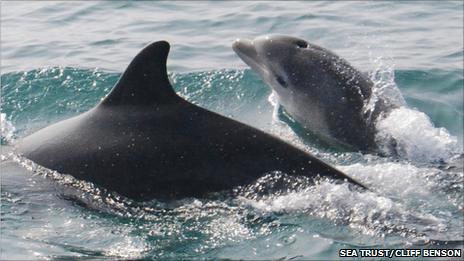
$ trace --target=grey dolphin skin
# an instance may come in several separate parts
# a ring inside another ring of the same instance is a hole
[[[373,84],[368,77],[364,75],[339,56],[328,50],[299,38],[279,35],[270,35],[268,36],[260,36],[253,40],[239,39],[234,42],[233,49],[242,60],[260,75],[263,80],[272,88],[285,112],[297,121],[307,130],[328,142],[334,144],[338,144],[350,149],[362,151],[376,151],[374,119],[379,115],[382,102],[381,100],[376,109],[364,112],[364,106],[371,97]]]
[[[155,198],[166,199],[202,196],[210,192],[225,190],[252,182],[267,172],[277,170],[292,175],[301,175],[311,177],[318,175],[336,179],[345,180],[363,187],[361,184],[320,160],[266,133],[192,104],[177,95],[169,82],[166,67],[167,58],[170,47],[169,42],[159,41],[148,45],[135,57],[107,97],[94,108],[78,116],[62,121],[40,130],[24,138],[17,146],[17,151],[29,159],[44,167],[88,181],[136,200],[147,200]]]

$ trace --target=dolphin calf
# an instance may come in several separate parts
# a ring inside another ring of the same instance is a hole
[[[328,50],[299,38],[279,35],[258,36],[255,40],[238,39],[233,44],[233,49],[242,60],[260,75],[263,80],[271,87],[284,111],[311,133],[315,134],[324,141],[341,145],[346,148],[362,151],[375,151],[377,147],[375,141],[375,120],[388,106],[380,99],[373,110],[366,110],[364,106],[371,99],[373,82],[343,59]]]
[[[78,179],[85,180],[136,200],[147,200],[155,198],[174,198],[202,196],[209,192],[225,190],[252,182],[264,174],[273,171],[281,171],[290,175],[301,175],[309,177],[320,176],[349,181],[362,187],[358,182],[313,156],[264,132],[189,103],[176,94],[168,79],[166,63],[170,46],[168,42],[160,41],[148,45],[135,57],[107,97],[92,109],[75,117],[57,123],[40,130],[22,139],[17,145],[17,152],[40,165],[64,174],[69,174]]]

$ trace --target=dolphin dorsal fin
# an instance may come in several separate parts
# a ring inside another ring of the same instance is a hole
[[[150,44],[140,51],[132,61],[127,68],[106,98],[102,101],[100,105],[105,106],[132,105],[151,105],[170,102],[178,97],[172,87],[167,76],[166,62],[170,47],[169,43],[165,41],[159,41]]]

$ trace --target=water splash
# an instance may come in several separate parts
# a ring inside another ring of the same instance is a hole
[[[279,118],[279,113],[280,107],[281,107],[279,103],[278,96],[274,91],[272,91],[268,98],[269,103],[273,106],[272,120],[275,122],[281,122],[281,120]]]
[[[395,64],[393,63],[393,59],[380,56],[372,60],[375,67],[373,71],[369,74],[370,78],[374,84],[372,88],[372,97],[367,106],[368,109],[373,107],[378,100],[381,99],[385,101],[389,106],[405,106],[406,102],[397,85],[395,82]]]
[[[445,128],[436,128],[429,117],[424,113],[412,108],[408,108],[404,98],[395,82],[395,77],[394,64],[392,60],[384,57],[378,57],[372,61],[376,68],[370,75],[370,77],[374,84],[372,91],[372,97],[364,107],[364,111],[372,113],[377,109],[383,110],[375,121],[375,126],[377,130],[375,139],[381,151],[387,155],[395,155],[408,160],[419,162],[434,162],[442,160],[447,160],[453,156],[462,152],[462,148],[460,148],[457,138],[452,136]]]
[[[7,117],[6,113],[0,113],[0,130],[1,136],[0,143],[1,145],[5,145],[10,143],[14,140],[15,136],[15,132],[16,128],[14,126],[7,118]]]
[[[359,233],[377,238],[382,238],[399,236],[411,241],[437,239],[441,239],[445,231],[458,239],[463,237],[459,232],[454,233],[450,231],[457,231],[463,222],[449,222],[449,217],[452,213],[445,208],[437,211],[425,202],[417,201],[417,197],[411,197],[410,192],[403,201],[401,196],[394,197],[380,193],[352,191],[347,184],[335,184],[331,181],[322,179],[313,186],[309,186],[293,181],[286,191],[261,196],[251,193],[251,198],[248,194],[240,199],[242,203],[264,212],[302,214],[330,220],[336,224],[348,227]],[[264,176],[258,184],[259,191],[268,190],[267,185],[274,189],[274,184],[288,183],[289,177],[281,177],[280,181],[276,182],[274,177]],[[427,198],[431,198],[431,190],[426,193]],[[356,165],[345,169],[360,167]],[[378,166],[379,170],[383,166]]]
[[[404,107],[400,107],[392,111],[384,118],[379,120],[376,125],[378,131],[376,137],[377,142],[382,150],[389,154],[396,154],[402,158],[418,162],[429,162],[446,161],[456,154],[462,153],[457,138],[453,136],[444,128],[436,128],[431,121],[429,117],[425,114],[416,110]],[[392,147],[387,145],[393,138],[397,145]]]

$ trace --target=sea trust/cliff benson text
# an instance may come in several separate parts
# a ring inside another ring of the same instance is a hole
[[[462,257],[462,249],[339,249],[339,257],[387,257],[391,258],[396,257],[448,257],[446,258],[455,257]]]

